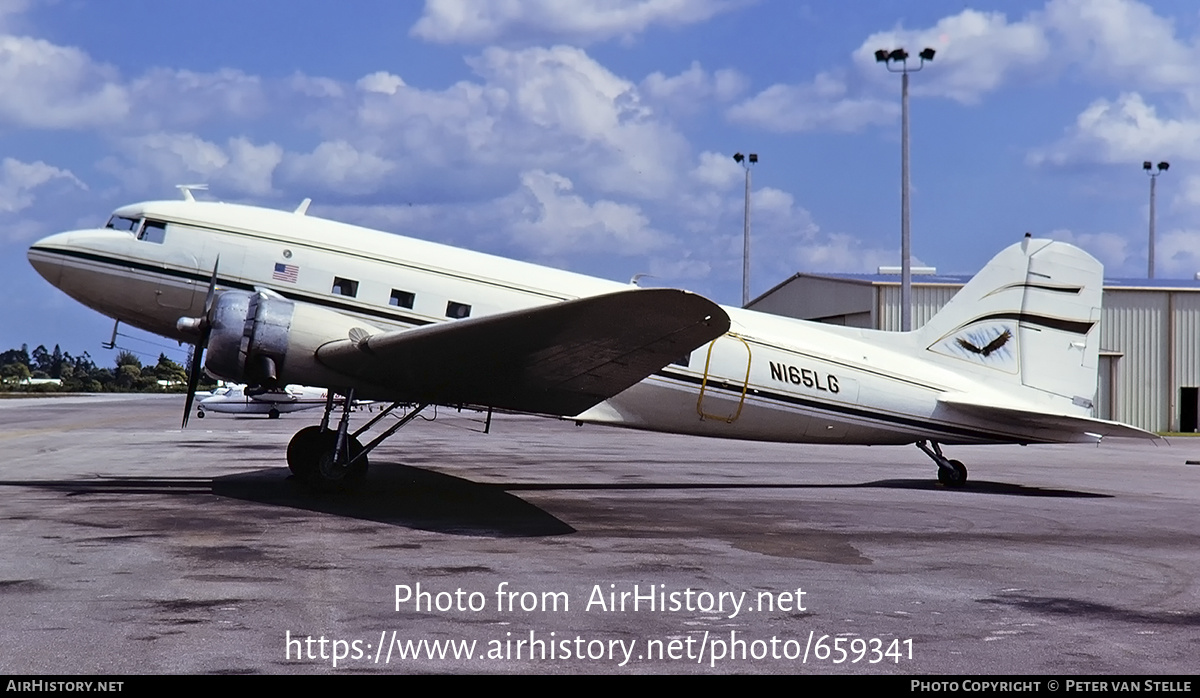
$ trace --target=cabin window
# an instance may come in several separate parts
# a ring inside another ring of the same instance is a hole
[[[105,227],[124,232],[133,232],[137,230],[139,223],[139,219],[116,216],[114,215],[109,220]]]
[[[137,237],[141,241],[156,243],[162,244],[165,238],[165,233],[166,223],[158,221],[146,220],[142,228]]]
[[[460,319],[468,317],[470,315],[471,307],[470,305],[453,301],[449,301],[447,305],[446,316],[455,319]]]
[[[351,297],[356,297],[359,285],[358,281],[343,278],[339,277],[335,277],[333,283],[331,293]]]
[[[415,300],[415,293],[393,289],[391,293],[389,304],[393,306],[410,309],[413,308]]]

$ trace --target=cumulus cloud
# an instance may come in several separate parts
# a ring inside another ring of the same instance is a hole
[[[1156,241],[1156,275],[1167,277],[1176,277],[1191,278],[1200,271],[1200,229],[1174,229],[1158,235]]]
[[[209,74],[186,70],[153,69],[128,83],[126,92],[133,105],[133,116],[141,128],[157,129],[168,128],[188,128],[220,120],[243,122],[267,114],[270,103],[260,78],[237,70],[223,69]]]
[[[1110,232],[1092,233],[1077,233],[1068,229],[1056,229],[1049,234],[1050,238],[1076,245],[1096,257],[1104,266],[1106,276],[1117,277],[1132,274],[1139,270],[1144,273],[1147,259],[1145,241],[1139,247],[1130,242],[1125,236]]]
[[[1080,114],[1065,136],[1053,145],[1031,151],[1027,161],[1034,165],[1063,165],[1079,162],[1122,163],[1126,164],[1140,162],[1151,153],[1171,153],[1174,158],[1200,159],[1200,115],[1192,115],[1188,118],[1161,118],[1155,107],[1146,103],[1139,93],[1126,93],[1114,101],[1102,99],[1095,101]]]
[[[845,81],[829,73],[820,73],[811,83],[800,85],[776,84],[728,110],[727,115],[730,120],[778,132],[793,132],[822,130],[846,132],[858,130],[868,125],[893,122],[900,110],[895,101],[849,96]]]
[[[728,0],[579,0],[568,3],[552,0],[427,0],[423,14],[409,32],[414,36],[440,43],[507,43],[537,41],[566,41],[583,44],[619,37],[629,38],[645,31],[652,25],[679,26],[705,21],[719,13],[736,7],[739,3]]]
[[[521,174],[522,191],[517,194],[521,202],[520,219],[511,226],[515,242],[529,251],[542,257],[601,252],[622,255],[639,255],[669,245],[672,238],[650,226],[649,220],[638,207],[607,200],[600,200],[590,203],[574,192],[572,181],[560,175],[537,170]]]
[[[703,108],[704,103],[712,101],[727,102],[735,98],[745,90],[749,83],[748,79],[736,70],[724,69],[711,73],[705,70],[698,61],[693,61],[688,69],[675,76],[668,76],[661,72],[652,73],[640,83],[640,92],[651,102],[669,107],[673,111],[683,113],[693,112]]]
[[[272,181],[274,172],[283,157],[283,149],[275,144],[256,145],[244,138],[230,138],[224,146],[203,139],[194,134],[160,132],[142,136],[122,138],[120,155],[104,159],[98,166],[121,181],[126,189],[132,192],[155,192],[173,184],[194,182],[219,184],[240,195],[266,196],[273,192]]]
[[[41,39],[0,35],[0,120],[22,127],[68,129],[110,125],[124,118],[129,112],[128,95],[114,68],[94,62],[83,52],[73,48],[58,46]]]
[[[871,34],[854,53],[854,59],[862,72],[878,82],[886,78],[884,69],[877,65],[874,55],[875,50],[906,47],[910,50],[909,67],[916,68],[920,61],[916,54],[926,46],[937,50],[934,60],[935,69],[930,71],[913,84],[912,94],[938,95],[966,103],[977,103],[982,95],[995,89],[1012,76],[1042,64],[1051,52],[1045,29],[1034,18],[1010,23],[1003,13],[965,10],[958,14],[941,19],[933,27],[911,30],[898,29]]]
[[[1195,89],[1200,83],[1195,67],[1200,51],[1196,45],[1182,42],[1176,35],[1172,22],[1155,14],[1152,6],[1131,0],[1051,0],[1039,18],[1055,35],[1055,39],[1065,57],[1091,74],[1137,86],[1140,90]]]
[[[4,158],[0,163],[0,213],[14,213],[27,208],[34,203],[34,191],[54,181],[61,181],[83,190],[87,189],[86,185],[68,170],[54,167],[40,161],[27,163],[11,158]]]
[[[370,92],[375,92],[394,95],[401,88],[407,86],[402,78],[396,75],[383,71],[379,71],[363,77],[357,81],[356,85],[359,89]]]
[[[307,187],[317,186],[322,189],[350,195],[367,194],[378,190],[388,175],[396,169],[395,164],[371,152],[364,152],[341,140],[319,144],[311,153],[290,155],[281,170],[281,174],[292,183]]]

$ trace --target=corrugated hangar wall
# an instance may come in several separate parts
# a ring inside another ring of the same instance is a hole
[[[1185,280],[1149,282],[1155,287],[1138,287],[1138,280],[1106,280],[1101,321],[1101,351],[1096,416],[1120,421],[1153,431],[1197,431],[1200,413],[1200,283]],[[871,275],[822,276],[798,274],[753,302],[749,307],[801,318],[801,314],[786,311],[791,299],[804,298],[803,319],[818,319],[827,322],[895,331],[900,327],[900,287],[896,278]],[[913,324],[919,328],[947,303],[966,281],[967,277],[940,277],[934,284],[913,278]],[[846,299],[853,297],[870,301],[866,307],[846,308]],[[837,298],[826,313],[822,308],[822,298]]]

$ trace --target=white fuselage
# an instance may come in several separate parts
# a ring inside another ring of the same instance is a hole
[[[623,284],[297,214],[229,204],[179,201],[138,204],[117,210],[113,221],[131,220],[132,232],[108,228],[61,233],[36,242],[28,258],[42,276],[78,301],[120,321],[166,337],[187,340],[175,326],[180,317],[201,315],[208,282],[219,256],[218,286],[229,289],[269,289],[299,304],[311,304],[345,315],[366,327],[386,331],[502,312],[627,289]],[[1060,432],[1021,429],[982,419],[947,418],[937,399],[943,393],[992,394],[998,389],[987,380],[914,357],[910,335],[836,327],[725,307],[732,321],[730,333],[692,352],[686,364],[670,364],[633,387],[578,416],[579,420],[647,429],[733,438],[797,442],[900,444],[928,438],[947,443],[1072,441]],[[286,365],[280,381],[339,388],[335,374],[291,375]],[[367,389],[362,398],[388,399]]]
[[[255,414],[288,413],[321,407],[326,404],[326,390],[295,385],[288,385],[282,390],[249,395],[246,391],[246,385],[227,385],[216,389],[210,396],[199,400],[197,404],[198,413],[208,411],[229,414]]]

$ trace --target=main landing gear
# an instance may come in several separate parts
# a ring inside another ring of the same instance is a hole
[[[938,465],[938,481],[948,487],[961,487],[967,482],[967,469],[961,461],[948,459],[943,455],[939,444],[935,441],[920,440],[915,444]]]
[[[416,406],[394,424],[365,446],[359,440],[359,436],[404,403],[393,403],[352,434],[349,430],[349,416],[354,398],[354,389],[345,393],[340,420],[336,429],[330,429],[330,418],[334,408],[334,391],[329,391],[322,420],[319,426],[306,427],[294,435],[287,448],[287,460],[289,468],[295,476],[320,491],[336,491],[352,487],[364,479],[368,469],[368,453],[417,416],[429,404],[423,403]]]

